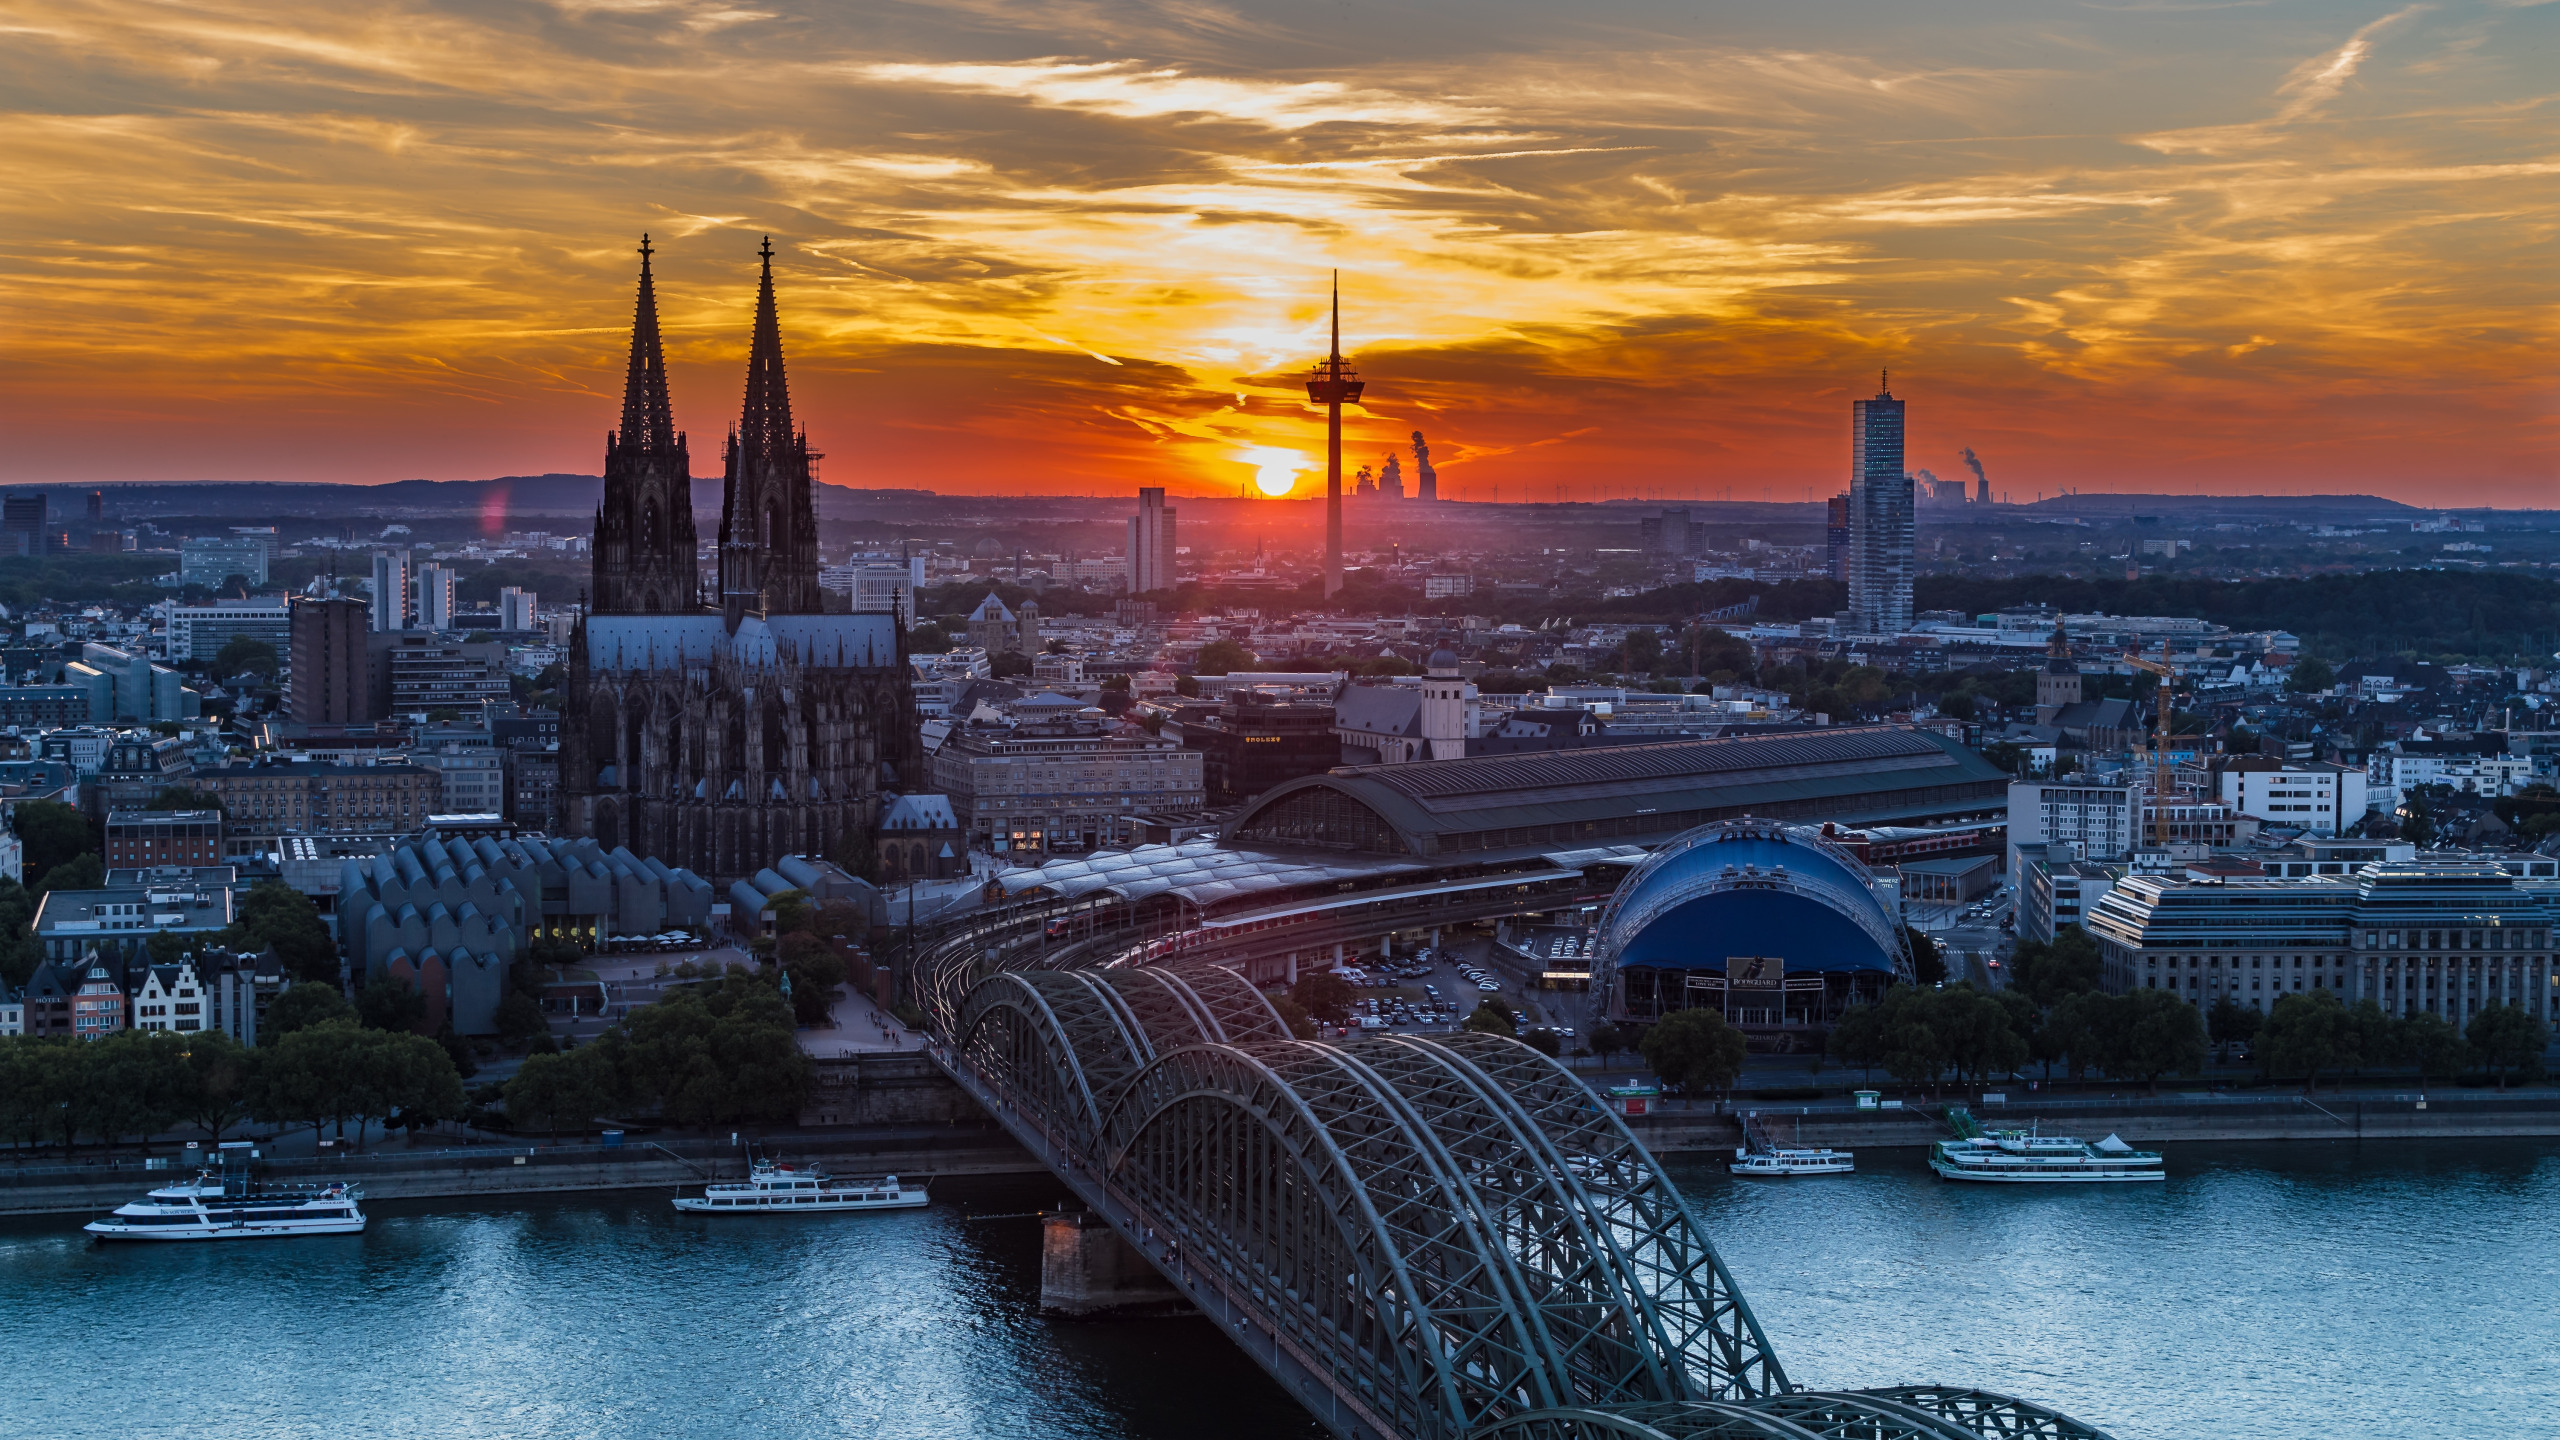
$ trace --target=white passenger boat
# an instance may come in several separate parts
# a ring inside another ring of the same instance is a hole
[[[366,1224],[359,1187],[344,1182],[303,1187],[270,1187],[254,1182],[247,1166],[256,1153],[243,1141],[222,1144],[223,1168],[202,1170],[193,1180],[154,1189],[142,1198],[84,1226],[85,1231],[104,1240],[172,1241],[245,1239],[361,1233]]]
[[[929,1202],[925,1187],[904,1185],[895,1174],[872,1180],[838,1180],[822,1172],[758,1160],[746,1181],[708,1184],[700,1196],[679,1195],[672,1203],[680,1211],[703,1213],[811,1213],[920,1207]]]
[[[1928,1163],[1937,1174],[1951,1180],[2015,1184],[2157,1182],[2166,1178],[2160,1154],[2136,1149],[2112,1134],[2093,1144],[2073,1137],[2045,1137],[2032,1130],[2009,1129],[1968,1135],[1935,1143]]]
[[[1854,1172],[1854,1152],[1820,1148],[1779,1147],[1755,1151],[1737,1147],[1734,1161],[1729,1164],[1730,1173],[1740,1176],[1770,1178],[1804,1175],[1845,1174]]]

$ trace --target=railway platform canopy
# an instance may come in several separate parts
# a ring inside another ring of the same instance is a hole
[[[1345,767],[1278,785],[1247,806],[1228,827],[1226,843],[1242,848],[1307,849],[1432,861],[1632,844],[1650,848],[1710,822],[1743,818],[1848,826],[1930,827],[1985,820],[2004,812],[2009,776],[1955,740],[1906,726],[1854,727],[1408,764]]]

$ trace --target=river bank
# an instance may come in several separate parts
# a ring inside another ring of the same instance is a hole
[[[394,1142],[368,1153],[262,1160],[261,1174],[280,1182],[354,1182],[373,1200],[675,1188],[744,1175],[746,1153],[723,1138],[632,1138],[617,1146],[580,1138],[572,1142],[490,1139],[468,1144]],[[858,1126],[791,1130],[751,1137],[769,1153],[818,1162],[837,1174],[919,1177],[1037,1174],[1039,1166],[997,1127],[981,1124]],[[100,1212],[135,1198],[150,1188],[183,1178],[190,1163],[182,1153],[157,1166],[133,1155],[71,1163],[0,1166],[0,1215]]]
[[[2560,1092],[2421,1092],[2413,1091],[2331,1094],[2174,1095],[2053,1098],[2010,1091],[2006,1101],[1905,1102],[1900,1108],[1867,1110],[1843,1100],[1784,1102],[1741,1100],[1721,1109],[1672,1107],[1629,1121],[1637,1136],[1659,1154],[1728,1150],[1742,1141],[1740,1114],[1755,1112],[1776,1139],[1842,1148],[1924,1148],[1949,1133],[1942,1117],[1946,1104],[1966,1104],[1986,1126],[2029,1128],[2095,1139],[2112,1132],[2139,1146],[2187,1141],[2295,1141],[2536,1138],[2560,1136]]]

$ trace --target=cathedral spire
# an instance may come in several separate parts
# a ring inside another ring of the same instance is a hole
[[[650,452],[673,446],[675,438],[650,261],[654,251],[645,233],[639,252],[642,258],[619,444]]]
[[[768,236],[761,249],[763,261],[744,404],[738,439],[740,447],[750,455],[777,458],[789,454],[794,436],[780,337],[771,266],[772,250]]]

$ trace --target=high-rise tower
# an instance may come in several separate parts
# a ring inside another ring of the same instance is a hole
[[[1905,403],[1890,394],[1886,376],[1875,399],[1853,401],[1852,469],[1850,491],[1849,609],[1855,633],[1887,636],[1909,630],[1912,620],[1915,535],[1913,482],[1904,469]]]
[[[673,425],[650,261],[653,249],[644,235],[621,426],[608,437],[603,497],[597,515],[592,565],[592,608],[598,614],[690,611],[699,606],[689,462],[685,438]]]
[[[823,608],[817,580],[816,537],[810,461],[817,459],[792,421],[771,270],[772,251],[768,237],[761,250],[763,262],[742,418],[726,445],[723,514],[720,533],[721,608],[733,623],[751,609],[767,614],[816,614]]]
[[[1358,402],[1365,386],[1348,367],[1340,351],[1338,271],[1333,285],[1331,347],[1328,358],[1312,373],[1307,385],[1310,400],[1327,406],[1328,425],[1327,520],[1324,580],[1324,595],[1329,598],[1343,589],[1343,547],[1341,406]]]

